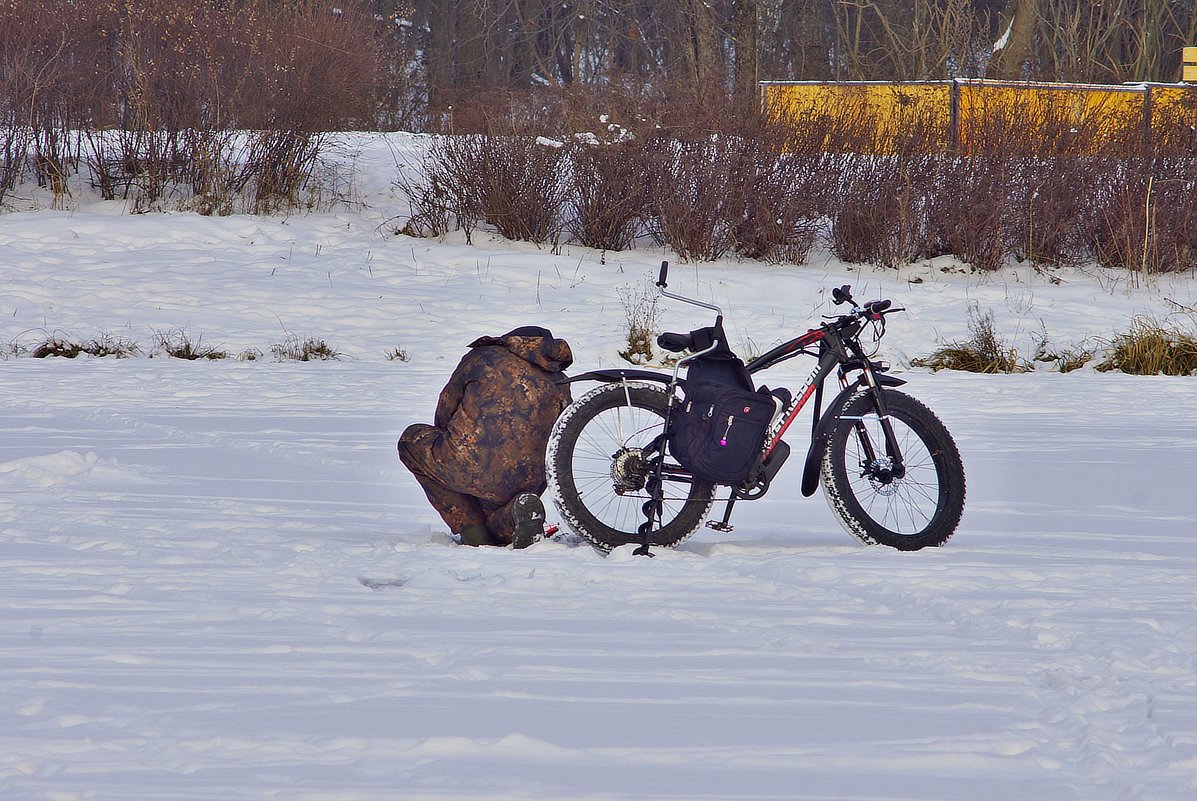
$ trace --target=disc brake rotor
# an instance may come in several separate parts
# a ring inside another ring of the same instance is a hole
[[[893,468],[892,459],[882,459],[865,464],[862,476],[866,478],[877,494],[884,496],[890,496],[896,494],[899,489],[899,482]]]

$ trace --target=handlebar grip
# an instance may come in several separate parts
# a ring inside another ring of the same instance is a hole
[[[892,301],[888,300],[878,300],[867,303],[864,308],[865,311],[870,314],[880,314],[889,309],[892,305]]]
[[[661,262],[661,265],[658,279],[656,285],[662,288],[667,288],[667,283],[668,261],[666,260]]]
[[[687,334],[664,332],[657,337],[657,344],[662,348],[670,352],[679,353],[694,347],[694,339],[691,334]]]

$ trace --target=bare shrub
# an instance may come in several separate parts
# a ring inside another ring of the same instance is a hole
[[[801,114],[796,117],[788,112],[778,112],[765,123],[781,134],[786,152],[800,154],[834,153],[847,154],[878,153],[878,127],[876,117],[861,98],[831,109],[820,107],[802,109]]]
[[[1145,149],[1149,153],[1160,157],[1177,158],[1193,158],[1197,156],[1197,91],[1189,90],[1184,92],[1173,102],[1162,106],[1153,106],[1150,129]]]
[[[1135,137],[1141,132],[1141,118],[1136,129],[1129,121],[1110,122],[1113,116],[1109,111],[1096,107],[1087,109],[1079,118],[1074,114],[1075,103],[1068,102],[1068,98],[1057,98],[1049,103],[1034,93],[1004,93],[975,95],[963,113],[967,119],[961,124],[960,152],[972,155],[991,155],[1006,158],[1092,155],[1098,151],[1109,154],[1131,142],[1136,149],[1139,142]]]
[[[829,183],[834,174],[835,158],[824,153],[786,153],[784,140],[765,128],[756,137],[746,138],[739,168],[745,182],[741,216],[733,222],[734,248],[741,256],[773,263],[803,263],[815,241],[819,219],[824,212]]]
[[[570,149],[570,193],[572,212],[566,220],[566,226],[574,238],[583,245],[604,250],[620,251],[631,247],[643,223],[650,194],[650,175],[646,169],[643,146],[639,140],[617,143],[576,143]]]
[[[276,0],[256,0],[252,5],[260,32],[250,52],[267,56],[254,62],[253,83],[242,87],[242,104],[238,116],[244,128],[309,133],[356,129],[371,125],[380,58],[378,41],[375,37],[373,17],[367,4],[347,3],[337,0],[305,0],[284,5],[286,13],[281,13]],[[213,0],[218,8],[229,5],[221,0]]]
[[[249,192],[245,205],[260,210],[304,201],[302,189],[312,176],[312,153],[325,143],[317,134],[366,124],[374,110],[377,57],[373,21],[359,5],[314,0],[280,5],[270,0],[229,3],[218,0],[158,0],[153,3],[78,3],[71,0],[25,0],[0,5],[0,129],[0,192],[7,191],[25,168],[59,197],[67,193],[67,179],[85,159],[94,185],[105,198],[130,198],[136,211],[159,207],[167,195],[193,187],[198,195],[196,208],[223,212],[234,204],[225,191]],[[255,148],[247,176],[244,160],[234,170],[213,156],[233,130],[271,131],[273,138]],[[214,141],[196,144],[215,132]]]
[[[561,230],[561,209],[567,189],[560,170],[564,155],[559,144],[528,135],[463,135],[438,137],[429,150],[426,173],[428,181],[436,181],[437,191],[433,197],[443,194],[457,221],[468,237],[480,220],[494,226],[500,235],[513,240],[523,240],[541,244],[556,236]]]
[[[1003,174],[985,181],[1003,201],[1004,212],[993,213],[992,203],[982,203],[983,218],[999,224],[1005,251],[1040,268],[1079,264],[1093,258],[1094,199],[1108,181],[1108,165],[1137,155],[1143,145],[1142,119],[1128,113],[1118,115],[1107,109],[1088,108],[1078,119],[1068,103],[1046,103],[1029,95],[1012,100],[1007,96],[1000,102],[973,109],[966,139],[960,145],[971,160],[1002,166]],[[992,254],[998,249],[988,237],[973,240],[985,242],[980,263],[999,264]],[[974,265],[975,259],[960,254]]]
[[[191,208],[199,214],[225,216],[233,213],[236,208],[236,201],[244,192],[248,178],[241,156],[243,136],[236,132],[208,127],[186,130],[183,134],[183,144],[189,169],[187,177],[191,192]]]
[[[483,138],[478,173],[471,177],[476,181],[479,209],[484,220],[506,238],[541,244],[557,236],[562,228],[561,209],[568,189],[560,174],[564,154],[559,144],[545,141],[537,137],[512,135]]]
[[[1007,206],[1008,180],[1004,161],[993,156],[963,157],[945,155],[935,160],[933,176],[927,187],[926,232],[920,255],[927,257],[952,254],[976,270],[987,272],[995,271],[1003,265],[1006,252],[1003,236],[1003,229]]]
[[[410,212],[406,221],[396,228],[396,233],[417,237],[443,237],[449,232],[455,209],[455,196],[451,189],[454,180],[441,166],[430,160],[426,162],[428,173],[415,175],[401,171],[395,185],[407,196]]]
[[[416,193],[409,192],[409,197],[417,198],[413,210],[413,217],[423,211],[430,211],[429,221],[435,224],[437,208],[451,216],[457,227],[465,233],[467,242],[472,242],[472,232],[483,218],[480,193],[473,172],[481,167],[481,135],[447,135],[434,138],[425,155],[422,173],[425,180]]]
[[[1155,272],[1172,272],[1197,269],[1197,205],[1192,201],[1197,195],[1197,158],[1190,156],[1185,158],[1162,160],[1158,170],[1161,176],[1153,184],[1153,200],[1146,216],[1150,219],[1155,240],[1154,267]]]
[[[925,222],[924,186],[915,164],[905,156],[853,157],[846,161],[838,202],[831,212],[831,249],[836,256],[850,263],[868,263],[888,267],[895,267],[912,262],[920,252]]]
[[[1191,158],[1177,159],[1129,159],[1111,167],[1102,191],[1094,194],[1094,218],[1088,233],[1098,262],[1104,266],[1142,274],[1175,272],[1197,267],[1197,210],[1192,202],[1193,193],[1197,191],[1197,161]]]
[[[17,184],[25,170],[27,156],[32,137],[31,129],[17,123],[15,113],[11,110],[0,110],[0,153],[0,204],[2,204],[8,192]],[[0,97],[4,96],[4,90],[0,88]]]
[[[673,248],[684,261],[716,260],[726,254],[735,244],[734,223],[742,218],[745,199],[745,186],[742,157],[743,144],[741,139],[727,136],[711,136],[698,139],[670,139],[656,136],[646,147],[654,171],[659,177],[652,190],[651,206],[655,228],[654,237]]]
[[[1086,225],[1091,203],[1090,194],[1093,184],[1089,159],[1069,156],[1058,156],[1044,159],[1026,158],[1014,171],[1011,196],[1010,213],[1007,218],[1008,244],[1015,258],[1029,261],[1038,268],[1080,264],[1092,256],[1087,244]]]
[[[1089,234],[1097,262],[1111,268],[1146,272],[1148,255],[1147,194],[1149,176],[1129,165],[1123,165],[1126,169],[1111,173],[1095,199],[1095,215]]]
[[[80,131],[87,127],[94,92],[99,84],[96,60],[96,32],[103,29],[104,7],[91,4],[69,5],[63,0],[25,0],[0,5],[0,125],[9,131],[0,138],[0,194],[4,193],[29,169],[39,185],[51,190],[56,206],[69,194],[68,180],[80,163]]]
[[[323,134],[299,130],[283,129],[258,131],[252,134],[246,162],[242,169],[246,185],[252,187],[251,208],[255,214],[264,214],[283,209],[305,206],[305,193],[315,173],[327,137]]]
[[[626,347],[619,351],[619,356],[632,364],[641,365],[651,362],[654,358],[654,335],[657,325],[658,301],[659,295],[650,284],[638,288],[630,286],[620,288],[620,295],[625,311]]]

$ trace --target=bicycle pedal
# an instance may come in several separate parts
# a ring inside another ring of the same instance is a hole
[[[726,533],[734,530],[734,526],[730,524],[719,521],[709,520],[705,523],[707,527],[720,532]]]

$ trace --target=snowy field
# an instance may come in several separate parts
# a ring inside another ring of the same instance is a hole
[[[910,310],[893,318],[882,350],[958,439],[969,480],[965,521],[947,547],[910,553],[854,544],[818,497],[801,498],[797,462],[787,467],[766,499],[738,506],[732,534],[706,530],[652,560],[549,540],[522,552],[457,547],[395,457],[394,440],[408,423],[430,420],[437,394],[469,340],[525,324],[544,324],[573,343],[577,370],[618,364],[626,317],[622,298],[644,292],[664,253],[656,248],[609,255],[567,245],[555,252],[478,235],[473,246],[392,236],[386,222],[405,208],[391,188],[396,166],[419,142],[401,136],[352,138],[344,158],[359,171],[359,208],[282,218],[139,214],[77,194],[65,212],[27,190],[0,220],[0,348],[26,349],[56,334],[79,342],[107,335],[141,343],[138,357],[0,360],[0,793],[2,801],[509,801],[607,801],[612,799],[876,801],[1186,801],[1197,796],[1197,379],[1075,372],[989,377],[909,369],[908,361],[967,334],[968,307],[994,312],[997,331],[1028,357],[1043,334],[1063,349],[1126,331],[1133,316],[1197,306],[1193,277],[1139,285],[1096,269],[972,276],[943,261],[888,272],[850,269],[820,253],[800,268],[726,262],[674,268],[673,288],[724,304],[738,344],[759,352],[816,322],[832,285],[852,283],[859,298],[888,296]],[[194,362],[149,355],[159,334],[174,331],[235,354],[256,348],[264,359]],[[313,337],[343,354],[339,362],[278,362],[270,346]],[[657,327],[683,331],[709,322],[702,311],[663,301]],[[810,367],[791,361],[766,380],[797,385]],[[803,424],[788,438],[803,449]]]

